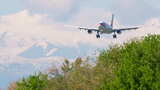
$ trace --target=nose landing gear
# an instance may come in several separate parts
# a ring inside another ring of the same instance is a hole
[[[117,35],[115,34],[113,34],[113,38],[117,38]]]

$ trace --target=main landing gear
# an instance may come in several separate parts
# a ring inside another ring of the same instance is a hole
[[[100,35],[98,31],[96,37],[99,38],[100,38]]]
[[[113,37],[113,38],[117,38],[116,32],[114,32]]]

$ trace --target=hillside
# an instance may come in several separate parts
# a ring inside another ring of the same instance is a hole
[[[61,70],[54,68],[49,69],[49,73],[45,74],[40,73],[33,75],[11,84],[8,88],[8,90],[160,90],[160,35],[150,35],[140,40],[133,40],[121,46],[118,45],[110,47],[111,48],[100,52],[102,53],[97,57],[97,62],[96,60],[95,65],[92,65],[88,62],[91,60],[82,60],[81,58],[77,58],[74,63],[70,63],[67,59],[61,68]]]

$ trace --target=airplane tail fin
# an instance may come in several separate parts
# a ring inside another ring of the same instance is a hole
[[[113,29],[114,18],[114,14],[112,14],[111,26]]]

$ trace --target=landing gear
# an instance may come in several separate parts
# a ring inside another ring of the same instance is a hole
[[[96,37],[99,38],[100,38],[100,35],[98,31]]]
[[[114,30],[113,38],[117,38],[116,32]]]
[[[117,35],[115,34],[113,34],[113,38],[117,38]]]
[[[100,38],[100,35],[98,34],[95,36],[98,38]]]

